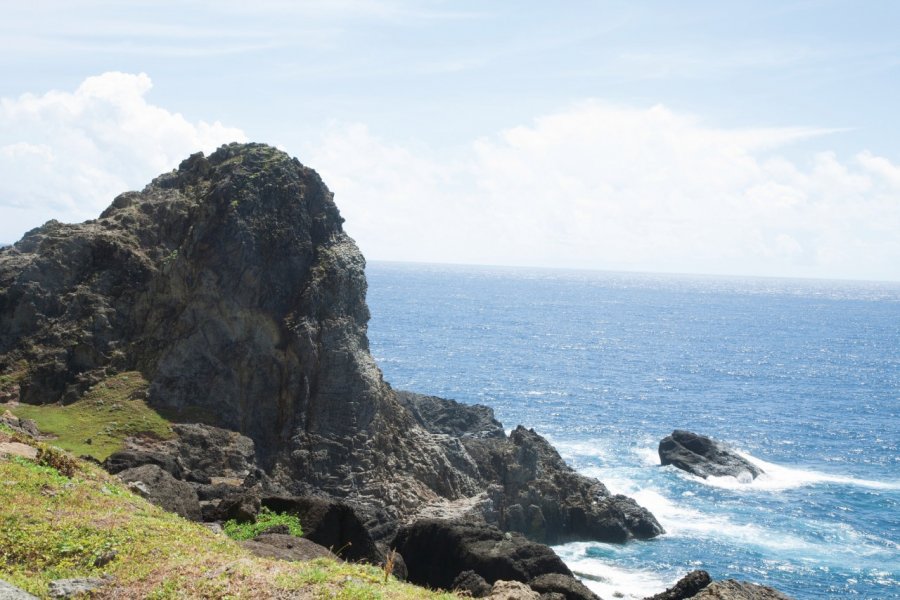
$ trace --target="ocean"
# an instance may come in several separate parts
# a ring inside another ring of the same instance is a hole
[[[574,469],[602,480],[613,492],[628,494],[654,513],[668,533],[656,539],[617,545],[586,541],[554,547],[570,567],[603,598],[640,598],[665,589],[690,569],[706,569],[715,579],[732,578],[770,585],[798,599],[900,597],[900,284],[661,275],[371,262],[368,266],[371,349],[391,386],[492,407],[508,431],[520,423],[547,437]],[[678,427],[723,440],[767,472],[749,484],[728,477],[704,480],[658,463],[658,440]]]

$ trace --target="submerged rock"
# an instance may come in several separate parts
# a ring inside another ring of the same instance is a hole
[[[658,451],[662,466],[671,465],[703,478],[711,476],[727,476],[754,479],[764,472],[763,471],[722,444],[705,436],[682,430],[674,430],[672,434],[660,441]]]

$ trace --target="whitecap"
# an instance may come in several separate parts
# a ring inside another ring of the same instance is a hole
[[[674,584],[678,576],[667,577],[657,571],[623,568],[586,555],[587,549],[598,545],[590,543],[577,542],[553,547],[566,564],[587,587],[602,598],[623,598],[632,600],[641,599],[664,590]]]
[[[753,480],[740,480],[733,477],[711,477],[703,481],[708,485],[727,489],[740,490],[746,489],[775,492],[807,486],[821,484],[840,484],[884,490],[900,490],[900,481],[878,481],[833,474],[798,468],[788,467],[765,461],[744,452],[736,451],[739,455],[761,469],[763,473]]]

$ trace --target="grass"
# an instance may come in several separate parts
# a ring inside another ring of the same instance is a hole
[[[302,528],[298,517],[294,515],[274,512],[262,506],[255,522],[239,522],[233,519],[225,522],[223,528],[226,535],[235,540],[247,540],[255,537],[271,527],[281,525],[287,526],[291,535],[302,536]]]
[[[22,441],[38,448],[38,460],[0,457],[0,578],[41,598],[47,598],[49,582],[57,578],[110,576],[113,582],[96,593],[93,598],[150,598],[159,600],[181,598],[302,598],[352,600],[398,599],[448,599],[454,596],[434,592],[385,577],[381,568],[319,559],[304,564],[252,557],[236,541],[152,505],[127,490],[119,480],[91,464],[0,426],[0,441]]]
[[[76,455],[87,455],[102,461],[115,451],[122,449],[125,438],[129,436],[144,435],[161,439],[172,438],[169,422],[148,406],[142,398],[148,387],[146,380],[138,372],[124,372],[111,377],[95,385],[80,400],[68,405],[32,405],[20,404],[10,410],[18,417],[33,419],[41,431],[57,436],[54,444]]]

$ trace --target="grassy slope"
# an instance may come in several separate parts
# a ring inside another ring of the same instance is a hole
[[[101,461],[122,447],[123,441],[127,436],[144,435],[165,439],[172,436],[168,421],[149,407],[143,399],[148,385],[139,372],[124,372],[109,378],[91,388],[81,400],[69,405],[18,405],[10,410],[18,417],[36,420],[40,431],[58,436],[53,444],[78,455],[89,455]]]
[[[110,575],[114,581],[95,597],[104,598],[333,598],[347,600],[373,600],[381,598],[453,598],[386,578],[380,569],[320,559],[303,564],[252,557],[232,540],[154,506],[125,489],[119,480],[94,466],[39,443],[16,436],[0,426],[0,441],[21,441],[42,448],[38,460],[0,457],[0,578],[46,598],[49,581],[58,578]]]

